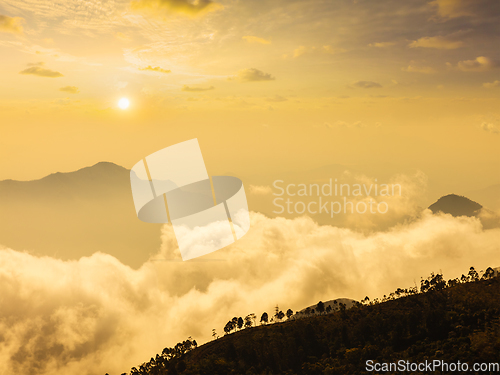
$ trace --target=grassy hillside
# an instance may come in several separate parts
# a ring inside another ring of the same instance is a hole
[[[413,289],[407,290],[399,289],[380,302],[373,302],[347,309],[341,307],[339,311],[285,322],[243,329],[198,347],[190,340],[180,343],[174,348],[166,348],[163,352],[137,368],[132,369],[132,374],[211,374],[357,374],[366,372],[365,364],[368,359],[380,362],[396,362],[403,359],[413,362],[437,359],[449,362],[467,362],[471,364],[482,362],[500,362],[500,279],[491,268],[481,277],[472,267],[468,274],[459,279],[445,281],[440,274],[422,280],[420,290]]]

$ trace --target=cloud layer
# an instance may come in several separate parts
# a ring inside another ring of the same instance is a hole
[[[175,237],[170,226],[163,227],[163,243],[160,253],[135,272],[111,256],[99,253],[76,261],[63,261],[45,257],[38,257],[8,249],[0,250],[0,291],[3,301],[0,307],[0,327],[3,337],[0,353],[0,373],[67,374],[122,373],[146,360],[164,348],[191,335],[200,342],[208,340],[214,327],[220,335],[224,324],[229,317],[272,310],[277,303],[283,308],[301,309],[320,300],[344,297],[360,299],[367,295],[374,299],[399,287],[409,287],[431,272],[442,270],[447,278],[458,276],[472,265],[479,269],[500,264],[500,229],[483,231],[478,219],[431,215],[427,210],[419,219],[410,224],[396,227],[388,231],[365,235],[346,229],[318,225],[306,217],[289,220],[281,218],[270,219],[260,214],[252,214],[252,228],[240,241],[211,255],[212,262],[204,258],[190,262],[180,262]]]

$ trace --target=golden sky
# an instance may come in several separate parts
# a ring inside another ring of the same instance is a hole
[[[33,180],[58,171],[69,172],[107,160],[128,168],[152,152],[197,137],[209,175],[237,176],[243,180],[251,213],[251,229],[242,239],[214,254],[221,262],[160,262],[180,256],[176,239],[170,225],[131,231],[132,226],[149,225],[136,220],[128,185],[106,202],[65,195],[51,185],[50,196],[22,190],[2,200],[14,207],[1,217],[9,235],[0,239],[0,331],[4,337],[0,349],[0,373],[59,375],[73,374],[122,373],[191,335],[201,344],[210,340],[213,327],[221,335],[224,324],[234,316],[274,311],[275,306],[296,311],[319,301],[340,298],[380,297],[400,287],[412,287],[422,277],[443,270],[446,279],[458,277],[472,265],[478,270],[500,266],[500,228],[484,226],[491,217],[453,217],[422,210],[442,195],[483,189],[500,183],[500,0],[75,0],[0,0],[0,179]],[[347,215],[335,222],[312,215],[272,216],[273,180],[297,183],[322,183],[337,177],[351,183],[397,183],[403,186],[403,195],[387,197],[391,210],[385,215]],[[486,199],[499,205],[497,188],[470,197],[486,205]],[[76,182],[80,191],[93,195],[91,179]],[[131,268],[124,255],[149,260]],[[117,105],[123,97],[131,103],[126,110]],[[20,186],[6,181],[3,186]]]
[[[494,0],[379,1],[357,0],[319,1],[249,1],[171,0],[95,1],[1,0],[0,5],[0,107],[2,113],[0,147],[0,179],[34,179],[56,171],[71,171],[106,159],[129,168],[141,157],[164,147],[197,136],[211,174],[233,171],[247,177],[287,170],[301,171],[332,164],[370,166],[374,174],[421,170],[429,176],[438,196],[455,189],[479,189],[499,182],[500,156],[500,53],[498,48],[500,4]],[[130,99],[130,109],[120,110],[116,104],[121,97]]]

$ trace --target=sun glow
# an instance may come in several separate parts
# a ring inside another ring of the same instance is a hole
[[[118,103],[118,107],[123,110],[127,109],[129,107],[130,103],[128,99],[126,98],[121,98]]]

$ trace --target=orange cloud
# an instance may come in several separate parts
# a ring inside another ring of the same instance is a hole
[[[139,70],[144,71],[150,71],[164,73],[171,73],[171,70],[161,69],[163,68],[157,67],[152,67],[151,65],[144,68],[139,68]]]
[[[463,47],[464,43],[462,41],[452,40],[445,37],[437,36],[435,37],[423,37],[417,40],[410,43],[408,47],[415,48],[419,47],[423,48],[446,49],[450,50],[451,49],[455,49]]]
[[[62,76],[64,75],[59,72],[48,69],[43,68],[40,66],[33,66],[22,71],[18,73],[20,74],[27,75],[34,75],[42,77],[47,77],[51,78],[64,77]]]
[[[148,9],[154,12],[161,11],[163,10],[172,13],[179,13],[194,16],[199,15],[222,8],[223,6],[210,0],[197,0],[193,1],[187,0],[136,0],[131,3],[132,9],[140,10],[143,9]]]
[[[23,29],[22,24],[24,21],[24,19],[19,17],[11,17],[3,15],[0,15],[0,32],[4,32],[16,34],[21,34],[23,33]]]
[[[235,78],[236,78],[244,82],[270,81],[275,80],[275,77],[268,73],[266,73],[257,69],[253,68],[249,68],[247,69],[243,69],[238,72],[237,77],[231,78],[229,79],[231,80]]]
[[[73,86],[67,86],[60,88],[59,91],[65,92],[73,94],[75,94],[79,93],[79,89],[77,87]]]

